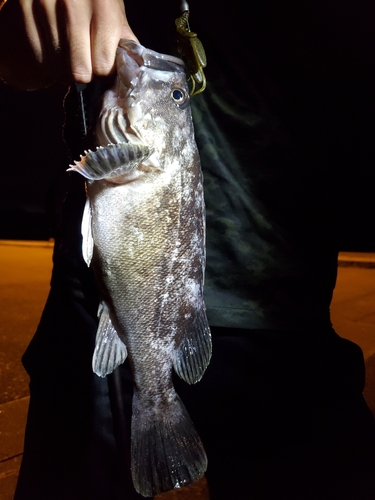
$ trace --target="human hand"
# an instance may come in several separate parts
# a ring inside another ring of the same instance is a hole
[[[8,0],[0,11],[0,76],[11,85],[28,90],[44,87],[56,81],[88,83],[95,75],[106,76],[113,70],[116,50],[120,37],[137,40],[127,22],[123,0]]]

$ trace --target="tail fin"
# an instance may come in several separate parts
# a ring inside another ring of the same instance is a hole
[[[207,467],[207,457],[201,441],[188,414],[186,409],[177,394],[172,395],[173,400],[161,408],[150,407],[150,402],[139,397],[135,392],[133,398],[132,437],[131,455],[132,459],[132,474],[134,486],[138,493],[144,496],[153,496],[163,492],[189,485],[202,477]]]

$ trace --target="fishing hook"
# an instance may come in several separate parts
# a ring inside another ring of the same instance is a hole
[[[187,67],[189,74],[189,79],[192,87],[190,93],[191,96],[198,94],[204,91],[206,87],[206,78],[203,69],[206,67],[207,63],[206,55],[203,46],[196,33],[191,31],[189,24],[189,17],[190,13],[189,6],[186,0],[182,0],[181,7],[182,15],[178,18],[175,21],[177,33],[177,49],[180,56],[184,61]],[[198,89],[196,86],[198,84]]]

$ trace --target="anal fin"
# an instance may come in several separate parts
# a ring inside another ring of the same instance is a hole
[[[212,352],[212,346],[211,335],[204,307],[196,311],[193,317],[189,318],[184,329],[184,333],[183,338],[175,354],[173,361],[173,366],[178,376],[188,383],[193,384],[199,381],[202,377],[209,363]]]
[[[125,345],[119,337],[114,327],[110,318],[108,308],[106,304],[102,302],[99,307],[98,314],[100,316],[98,328],[96,336],[96,343],[92,361],[92,367],[95,374],[101,377],[105,377],[107,374],[112,373],[115,368],[124,362],[127,356],[127,350]]]

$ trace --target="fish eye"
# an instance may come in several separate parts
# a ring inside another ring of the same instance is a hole
[[[172,90],[171,95],[172,99],[178,104],[182,104],[185,101],[186,95],[184,91],[180,89],[177,88]]]

